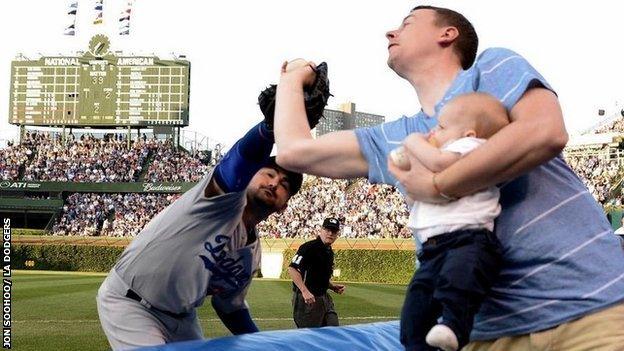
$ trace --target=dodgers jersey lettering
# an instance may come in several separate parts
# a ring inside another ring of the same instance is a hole
[[[225,314],[246,307],[244,299],[253,274],[260,265],[261,247],[258,239],[246,247],[247,231],[242,221],[242,215],[246,202],[246,191],[229,193],[209,198],[205,198],[204,191],[212,176],[212,171],[195,186],[156,216],[152,220],[131,243],[122,254],[114,269],[129,287],[154,307],[174,313],[187,312],[202,304],[207,295],[213,295],[213,301]]]
[[[560,156],[500,186],[502,211],[495,222],[495,231],[503,247],[503,266],[500,274],[476,317],[471,340],[484,340],[533,332],[546,329],[624,301],[624,255],[602,209],[576,175]],[[492,94],[510,111],[527,89],[540,86],[552,90],[544,78],[521,56],[511,50],[496,48],[484,51],[470,69],[459,73],[445,95],[435,107],[435,115],[430,117],[421,112],[411,117],[406,117],[374,127],[355,130],[361,150],[369,165],[369,182],[399,185],[388,171],[386,162],[388,153],[398,146],[407,135],[414,132],[426,133],[437,124],[437,115],[444,104],[457,95],[478,91]]]

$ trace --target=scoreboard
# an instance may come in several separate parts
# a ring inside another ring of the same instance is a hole
[[[109,52],[110,41],[102,34],[93,37],[89,44],[89,50],[80,56],[70,57],[43,57],[37,60],[16,60],[11,63],[11,81],[9,111],[9,123],[21,125],[54,126],[96,126],[103,127],[126,126],[188,126],[189,109],[190,61],[180,59],[162,60],[155,56],[127,56]]]

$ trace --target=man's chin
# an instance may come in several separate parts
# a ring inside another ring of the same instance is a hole
[[[279,206],[277,205],[276,198],[265,194],[261,194],[261,195],[255,197],[255,201],[257,205],[261,206],[267,209],[271,209],[273,213],[279,210]]]
[[[387,64],[390,69],[396,72],[395,67],[395,62],[391,56],[389,56],[387,60]]]
[[[387,64],[389,68],[393,71],[400,77],[405,79],[406,77],[406,75],[400,69],[399,65],[397,64],[397,60],[392,58],[393,57],[389,57],[387,61]]]

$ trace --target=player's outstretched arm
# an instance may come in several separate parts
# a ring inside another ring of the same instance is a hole
[[[261,122],[253,127],[240,139],[235,144],[224,156],[213,172],[213,176],[209,184],[205,190],[205,196],[209,198],[215,196],[230,192],[236,192],[244,190],[255,173],[268,162],[274,142],[273,132],[271,132],[264,122]]]
[[[326,134],[316,139],[312,139],[305,109],[303,87],[313,81],[314,73],[310,65],[305,65],[298,68],[283,72],[277,88],[275,115],[275,133],[277,149],[277,162],[283,167],[293,171],[334,178],[344,178],[365,177],[368,172],[368,165],[360,150],[358,141],[353,131],[343,131]]]

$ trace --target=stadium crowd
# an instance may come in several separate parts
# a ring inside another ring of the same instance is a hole
[[[619,118],[605,125],[595,129],[592,133],[594,134],[607,133],[616,132],[620,133],[624,133],[624,118]]]
[[[258,225],[259,236],[269,238],[300,238],[309,239],[315,237],[324,218],[334,216],[340,218],[343,225],[341,236],[348,238],[411,238],[411,233],[407,227],[408,209],[402,197],[395,188],[384,185],[371,185],[364,178],[351,181],[306,176],[302,190],[290,200],[289,205],[283,213],[273,215]],[[151,218],[177,198],[180,195],[144,194],[74,194],[68,197],[60,220],[54,227],[54,235],[86,235],[135,236]],[[601,203],[617,206],[622,206],[621,198],[611,199],[608,194],[613,181],[619,176],[617,163],[604,161],[596,156],[568,157],[570,164],[587,184],[589,189]]]
[[[170,139],[164,140],[149,138],[144,135],[132,140],[129,147],[125,134],[106,134],[101,139],[87,133],[77,137],[70,133],[64,141],[58,133],[27,132],[21,143],[16,145],[9,143],[7,148],[0,149],[0,175],[3,180],[15,180],[71,182],[133,182],[142,180],[154,182],[176,181],[197,181],[208,171],[208,167],[199,159],[206,156],[200,152],[196,158],[184,151],[177,150]],[[151,161],[144,179],[138,179],[149,161]]]
[[[154,156],[152,161],[149,166],[147,173],[144,180],[150,182],[195,182],[200,180],[208,171],[209,167],[201,162],[199,158],[192,157],[189,153],[178,151],[173,145],[170,138],[159,145],[154,151]],[[198,154],[199,157],[206,157],[202,154]]]
[[[408,212],[402,198],[394,188],[388,186],[372,185],[362,179],[351,182],[343,180],[336,181],[325,178],[306,177],[306,181],[300,193],[291,199],[289,206],[282,214],[272,216],[258,226],[259,236],[273,238],[312,238],[317,235],[320,224],[324,218],[331,215],[340,217],[344,224],[341,236],[349,238],[408,238],[412,236],[406,226]],[[122,194],[75,193],[66,198],[61,217],[53,227],[53,235],[112,236],[134,236],[159,212],[180,196],[178,195],[128,193]]]
[[[23,167],[32,156],[34,147],[29,139],[28,142],[18,144],[14,144],[11,142],[7,143],[7,147],[0,150],[0,180],[19,180],[20,167]]]
[[[623,177],[622,169],[623,159],[614,158],[610,159],[607,152],[597,153],[593,153],[566,155],[567,162],[585,184],[596,200],[603,205],[622,206],[622,200],[621,196],[611,196],[611,189]]]
[[[23,180],[52,181],[90,182],[129,182],[137,180],[142,168],[143,163],[153,145],[152,141],[146,141],[140,140],[133,142],[129,148],[126,141],[119,137],[98,139],[91,135],[83,135],[77,138],[70,134],[66,143],[62,142],[60,138],[53,137],[48,134],[34,134],[37,139],[37,145],[36,152],[30,163],[25,168]]]
[[[372,185],[364,179],[360,179],[352,181],[313,177],[306,177],[305,183],[300,192],[289,201],[289,205],[283,213],[273,215],[257,226],[261,236],[275,238],[313,238],[317,235],[323,219],[327,217],[339,217],[343,225],[341,236],[348,238],[407,238],[412,236],[406,226],[409,213],[402,197],[395,188],[385,185]]]
[[[67,197],[59,220],[53,227],[53,235],[105,236],[122,237],[135,237],[145,225],[158,213],[178,198],[178,194],[146,194],[128,193],[124,194],[116,193],[108,194],[86,193],[75,193]]]
[[[199,181],[211,168],[205,164],[210,157],[200,152],[193,155],[177,149],[170,140],[159,140],[143,136],[132,141],[129,146],[124,134],[108,134],[100,139],[88,134],[75,137],[70,134],[67,140],[61,140],[59,136],[40,132],[28,132],[20,144],[8,143],[6,148],[0,149],[0,175],[3,180],[71,181],[76,182],[128,182],[139,181],[158,182]],[[257,227],[261,236],[269,238],[313,238],[318,232],[319,225],[326,216],[339,217],[344,224],[341,236],[348,238],[410,238],[411,234],[407,228],[408,209],[401,195],[393,187],[382,185],[371,185],[364,179],[347,181],[306,176],[302,190],[290,200],[289,207],[282,213],[271,216]],[[76,194],[67,197],[61,216],[53,228],[54,235],[86,235],[135,236],[151,218],[179,196],[162,194]],[[623,206],[622,196],[611,196],[611,190],[623,177],[624,154],[615,157],[605,150],[564,152],[566,161],[580,177],[597,200],[604,206]],[[620,119],[608,127],[612,130],[624,130],[624,120]]]

